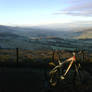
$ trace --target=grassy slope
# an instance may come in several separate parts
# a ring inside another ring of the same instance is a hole
[[[92,38],[92,29],[89,29],[85,30],[81,33],[82,34],[74,38],[83,39],[87,39]]]

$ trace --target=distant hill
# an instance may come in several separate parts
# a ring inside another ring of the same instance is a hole
[[[58,30],[47,29],[35,27],[18,27],[4,26],[0,25],[0,47],[5,48],[14,48],[19,47],[17,48],[37,49],[43,49],[43,48],[45,49],[52,48],[54,45],[55,49],[57,47],[61,47],[66,48],[64,47],[71,48],[80,47],[82,48],[86,43],[85,47],[90,48],[92,45],[92,33],[91,29],[92,28],[88,29],[83,30],[85,29],[82,30],[81,28],[81,31],[76,29],[70,30],[68,31],[64,29],[61,29],[61,32],[60,29]],[[83,38],[87,39],[91,39],[89,40],[76,40],[79,39],[85,39]],[[88,43],[90,44],[87,44]]]
[[[46,29],[42,28],[30,27],[17,27],[3,26],[1,24],[0,29],[0,35],[13,36],[11,35],[15,36],[13,35],[18,36],[23,36],[28,38],[35,37],[49,37],[47,36],[51,37],[49,36],[54,37],[66,38],[70,38],[70,37],[72,33],[73,32],[65,31],[63,30],[65,29],[61,29],[61,31],[59,30]]]
[[[43,28],[39,27],[41,28],[37,27],[16,27],[4,26],[0,25],[0,37],[3,36],[8,37],[6,36],[11,37],[19,37],[20,36],[29,38],[33,37],[31,38],[36,37],[51,37],[49,36],[53,37],[57,37],[69,39],[69,38],[72,39],[72,38],[79,39],[86,39],[90,38],[88,39],[92,38],[92,28],[86,29],[79,29],[81,30],[74,28],[76,29],[73,28],[72,30],[71,28],[68,30],[67,30],[63,28],[61,30],[59,29],[60,30],[56,29],[51,30],[53,29],[47,29]]]
[[[92,28],[88,28],[90,29],[86,29],[80,32],[82,33],[80,35],[75,37],[75,38],[80,39],[92,39]]]

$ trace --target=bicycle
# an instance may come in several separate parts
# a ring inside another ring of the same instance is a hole
[[[75,58],[76,60],[75,53],[73,53],[73,57],[72,57],[68,59],[63,62],[62,63],[59,59],[58,61],[58,65],[56,65],[53,63],[48,63],[54,67],[54,68],[49,71],[48,70],[49,83],[51,87],[55,87],[55,86],[60,84],[61,81],[66,80],[66,81],[70,79],[68,78],[72,79],[72,80],[75,86],[76,82],[75,84],[76,80],[76,76],[79,76],[79,82],[81,80],[80,69],[80,63],[77,64],[77,63],[73,61],[76,61]],[[72,68],[75,68],[70,70],[72,70],[70,76],[68,72],[69,72],[69,71],[73,64],[74,64],[74,67]],[[69,63],[69,65],[67,69],[64,65],[65,63]],[[68,62],[71,61],[70,63]]]

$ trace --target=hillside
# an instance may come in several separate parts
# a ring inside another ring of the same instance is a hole
[[[70,29],[66,28],[68,29],[64,28],[66,29],[63,28],[59,29],[52,29],[37,27],[18,27],[4,26],[0,25],[0,38],[2,36],[6,36],[4,37],[9,36],[10,37],[11,36],[18,37],[16,36],[21,36],[29,38],[33,37],[31,38],[36,37],[47,37],[51,36],[52,37],[58,37],[67,39],[71,38],[69,39],[75,38],[77,39],[86,38],[84,39],[88,38],[92,38],[92,28],[84,28],[86,29],[82,28],[79,29],[75,28],[76,29],[72,28],[74,29],[68,28]]]
[[[88,40],[84,39],[86,40],[76,40],[79,39],[81,39],[85,36],[83,35],[87,35],[84,37],[89,38],[87,37],[91,38],[92,37],[91,34],[91,29],[87,31],[86,30],[78,31],[72,31],[74,30],[68,31],[64,31],[62,28],[61,31],[56,30],[44,29],[33,27],[16,27],[4,26],[0,26],[0,43],[1,41],[0,46],[2,48],[14,48],[18,47],[19,48],[32,49],[36,50],[37,49],[45,49],[60,48],[64,49],[69,48],[69,49],[78,48],[83,48],[85,44],[85,48],[89,48],[90,49],[92,45],[92,39]],[[74,38],[78,38],[76,39],[72,39]]]
[[[80,33],[82,34],[74,38],[81,39],[91,39],[92,37],[92,28],[84,30]]]

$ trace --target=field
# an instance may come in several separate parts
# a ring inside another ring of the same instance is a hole
[[[55,64],[57,64],[58,56],[60,56],[62,61],[63,60],[66,59],[72,56],[72,52],[70,51],[54,51],[56,52],[49,50],[41,50],[35,51],[19,49],[18,56],[17,58],[16,49],[1,49],[0,52],[0,92],[62,92],[70,92],[68,91],[75,92],[92,92],[92,68],[91,70],[92,64],[92,54],[87,52],[87,50],[84,54],[79,55],[78,59],[79,59],[81,66],[80,72],[82,77],[81,80],[82,78],[81,82],[77,82],[77,85],[74,85],[73,81],[71,81],[71,76],[70,79],[66,77],[66,80],[61,81],[59,85],[51,88],[48,85],[48,79],[47,75],[46,75],[49,68],[48,64],[49,62],[54,60]],[[71,68],[71,71],[67,74],[71,74],[73,70]],[[53,55],[54,53],[54,57],[53,59]],[[17,59],[18,57],[18,61],[17,63]],[[58,54],[59,53],[61,54]]]

